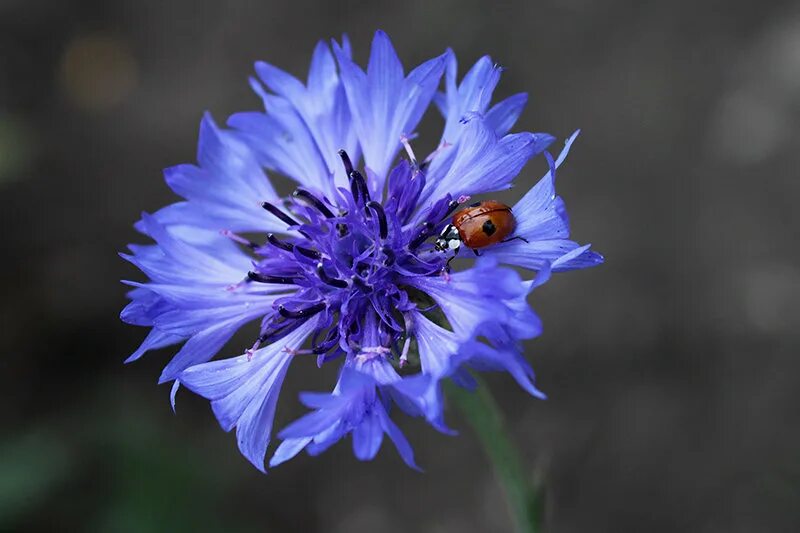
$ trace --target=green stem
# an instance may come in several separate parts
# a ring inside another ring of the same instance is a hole
[[[448,381],[444,384],[448,396],[461,412],[476,432],[485,452],[492,464],[495,475],[503,490],[516,531],[520,533],[537,533],[539,529],[539,503],[537,495],[530,485],[519,454],[509,438],[501,412],[487,385],[475,375],[478,385],[477,390],[473,392],[461,388]]]

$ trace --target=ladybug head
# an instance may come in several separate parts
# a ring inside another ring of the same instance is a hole
[[[439,236],[435,241],[434,246],[437,251],[446,252],[451,250],[457,253],[461,243],[461,239],[455,225],[449,224],[443,228],[443,229]]]

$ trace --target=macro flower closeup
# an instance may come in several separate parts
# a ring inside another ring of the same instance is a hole
[[[330,392],[305,392],[299,396],[309,413],[276,432],[280,441],[267,460],[272,467],[304,451],[315,456],[349,435],[357,459],[373,459],[387,436],[405,463],[417,469],[412,448],[394,421],[399,412],[425,420],[439,431],[450,432],[443,418],[442,379],[467,388],[475,387],[471,372],[506,370],[528,393],[543,399],[520,344],[542,333],[542,325],[528,303],[530,293],[554,273],[593,266],[604,261],[601,255],[569,239],[569,223],[563,200],[555,194],[556,173],[578,135],[574,133],[550,155],[555,138],[547,133],[510,132],[527,102],[525,93],[491,103],[502,69],[488,57],[481,58],[459,79],[455,54],[450,50],[406,72],[386,34],[376,32],[366,70],[353,61],[348,39],[316,45],[306,83],[267,63],[259,62],[251,86],[263,101],[264,111],[235,113],[223,128],[207,115],[201,121],[196,162],[165,169],[166,184],[183,199],[141,219],[135,227],[156,244],[132,245],[124,257],[148,276],[146,282],[131,282],[130,302],[121,315],[124,322],[150,328],[148,336],[127,361],[134,361],[151,349],[183,344],[162,371],[159,383],[172,382],[172,402],[180,386],[208,399],[224,431],[235,430],[241,454],[263,471],[282,384],[294,361],[303,357],[338,368],[338,379]],[[525,172],[540,168],[545,175],[512,206],[480,210],[495,192],[509,189],[529,161],[541,155]],[[429,140],[435,151],[417,155],[415,129],[433,103],[445,120],[441,138]],[[252,345],[236,353],[222,353],[235,332],[253,321],[261,325]],[[276,177],[293,181],[294,193],[281,198],[270,181]],[[458,213],[480,213],[481,227],[453,223]]]

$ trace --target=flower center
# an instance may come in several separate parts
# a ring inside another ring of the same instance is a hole
[[[447,195],[424,212],[418,213],[418,201],[425,184],[424,172],[415,162],[401,161],[390,174],[386,201],[382,203],[372,198],[364,176],[354,168],[346,152],[340,151],[340,156],[349,179],[350,189],[338,189],[339,197],[332,200],[299,188],[280,206],[264,201],[263,208],[286,224],[290,236],[282,239],[270,233],[264,246],[245,241],[257,256],[254,269],[248,273],[246,282],[287,285],[287,294],[275,301],[273,312],[264,318],[262,332],[252,350],[264,343],[277,341],[314,316],[318,320],[310,351],[317,355],[319,364],[344,354],[395,359],[402,365],[407,360],[409,337],[406,317],[417,305],[402,281],[410,277],[442,275],[447,269],[445,255],[434,250],[428,240],[438,233],[458,204]]]

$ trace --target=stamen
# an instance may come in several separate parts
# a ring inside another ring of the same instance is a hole
[[[255,249],[259,247],[259,245],[240,236],[226,229],[222,229],[224,230],[220,230],[220,234],[231,239],[232,240],[248,247],[248,248]]]
[[[252,347],[246,350],[245,352],[248,361],[251,361],[255,351],[260,347],[261,341],[262,343],[260,336],[255,342]]]
[[[333,218],[334,215],[323,202],[307,190],[298,188],[293,192],[293,196],[297,198],[301,198],[307,201],[311,204],[327,218]]]
[[[383,346],[373,346],[371,347],[363,347],[361,350],[362,353],[385,354],[390,353],[391,350],[387,347]]]
[[[357,202],[359,197],[362,199],[364,204],[370,201],[370,196],[367,187],[365,179],[359,171],[355,170],[350,174],[351,187],[354,197]]]
[[[376,214],[378,218],[380,235],[382,239],[386,239],[388,235],[388,226],[385,212],[382,205],[375,201],[371,201],[366,204],[368,208],[372,209]]]
[[[229,292],[233,292],[237,290],[244,285],[252,281],[249,277],[246,277],[246,278],[239,282],[234,284],[231,284],[225,287],[225,290]]]
[[[430,232],[433,228],[433,224],[427,221],[422,223],[422,227],[417,235],[409,244],[409,249],[413,250],[420,246],[422,243],[430,237]]]
[[[382,355],[391,353],[390,348],[382,346],[374,346],[370,347],[363,347],[359,350],[359,354],[355,357],[361,362],[366,362],[376,358]]]
[[[261,283],[288,284],[295,284],[297,280],[294,278],[286,276],[279,276],[263,275],[253,271],[249,271],[247,275],[250,280]]]
[[[279,305],[278,311],[281,315],[287,318],[293,318],[297,319],[304,318],[308,318],[316,314],[325,309],[326,305],[323,301],[308,307],[292,311],[288,309],[283,305]]]
[[[314,259],[319,259],[323,256],[321,253],[315,250],[299,246],[295,246],[295,249],[301,254],[309,258]]]
[[[298,222],[288,215],[272,204],[268,202],[262,202],[262,207],[273,215],[281,220],[290,226],[298,226],[300,222]]]
[[[403,145],[408,156],[412,164],[416,167],[417,166],[417,159],[410,144],[409,139],[405,134],[401,134],[400,141]]]
[[[270,233],[267,238],[268,242],[274,246],[280,249],[290,252],[292,251],[294,247],[292,244],[281,241],[277,238],[274,234]]]
[[[346,151],[342,149],[338,151],[338,154],[342,160],[346,172],[348,176],[352,173],[354,169],[351,161]]]
[[[317,264],[316,270],[319,278],[325,283],[338,288],[347,288],[348,284],[346,281],[338,279],[332,278],[325,272],[324,267],[322,262]]]
[[[400,368],[405,367],[408,363],[408,356],[410,349],[410,344],[411,338],[406,336],[404,343],[402,352],[399,359],[399,364]]]
[[[325,353],[329,351],[336,346],[339,342],[339,336],[337,331],[336,334],[330,338],[326,338],[322,343],[316,344],[312,346],[312,353],[319,355]]]
[[[304,349],[297,349],[291,348],[287,346],[283,348],[283,352],[293,356],[299,355],[303,355],[312,354],[312,350]]]
[[[394,253],[389,246],[382,246],[381,251],[386,257],[384,264],[386,266],[390,266],[395,263],[396,257]]]
[[[354,169],[351,161],[345,150],[339,150],[339,154],[342,161],[351,184],[351,192],[356,202],[358,203],[360,198],[364,204],[370,201],[370,196],[363,175],[358,171]]]

